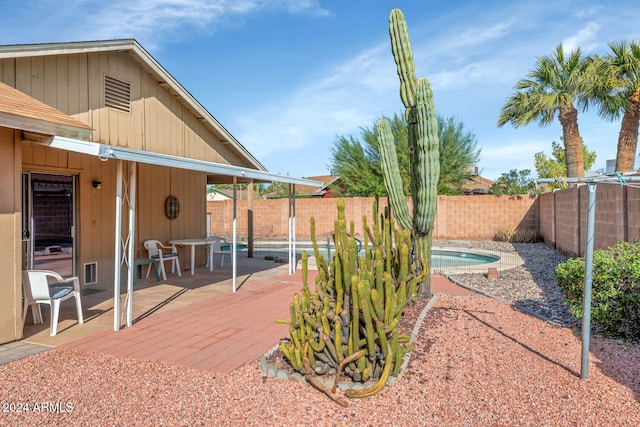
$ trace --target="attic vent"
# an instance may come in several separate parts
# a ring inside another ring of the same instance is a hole
[[[105,75],[105,106],[110,107],[125,112],[130,112],[130,84]]]

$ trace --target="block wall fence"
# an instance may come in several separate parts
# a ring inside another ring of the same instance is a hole
[[[572,257],[584,255],[586,242],[588,186],[584,184],[576,187],[544,194],[539,197],[540,221],[540,233],[547,244]],[[640,238],[640,189],[611,183],[599,183],[596,187],[596,195],[594,239],[594,249],[606,248],[622,240],[631,241]]]
[[[476,195],[472,196],[439,196],[437,200],[437,210],[434,226],[434,240],[491,240],[496,232],[507,230],[540,231],[539,204],[537,197],[524,196],[516,198],[507,196]],[[310,239],[310,218],[315,217],[317,239],[324,239],[333,229],[337,213],[337,198],[309,198],[296,200],[296,239],[305,240]],[[288,235],[289,205],[288,199],[262,199],[253,201],[254,239],[286,239]],[[207,201],[207,212],[211,214],[211,234],[227,236],[232,236],[233,208],[233,201]],[[368,223],[372,224],[372,217],[374,198],[344,198],[346,221],[354,221],[355,237],[362,237],[363,233],[362,219],[366,216]],[[248,235],[247,225],[248,221],[247,200],[239,200],[237,204],[237,231],[239,239],[246,240]],[[380,212],[387,203],[386,198],[380,198]]]
[[[434,238],[438,240],[491,240],[497,231],[516,230],[538,232],[547,244],[572,257],[584,255],[586,243],[588,185],[579,186],[543,194],[535,198],[485,195],[467,196],[439,196],[437,200],[437,210],[434,226]],[[608,247],[621,240],[632,241],[640,238],[640,189],[608,183],[599,183],[596,190],[595,236],[594,245],[596,249]],[[296,238],[302,240],[310,238],[310,218],[315,217],[317,237],[323,240],[333,229],[333,223],[337,215],[337,199],[296,199]],[[254,239],[286,239],[288,234],[289,203],[287,199],[255,200],[253,204]],[[208,201],[207,209],[211,216],[211,233],[227,236],[232,235],[233,201]],[[345,213],[348,221],[354,221],[355,235],[360,238],[363,232],[362,219],[364,215],[371,222],[373,198],[345,198]],[[248,220],[247,201],[238,201],[237,230],[239,239],[246,240],[248,235],[247,226]],[[387,202],[386,198],[380,198],[381,212]]]

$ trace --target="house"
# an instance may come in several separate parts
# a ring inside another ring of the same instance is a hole
[[[0,264],[4,279],[0,285],[0,343],[22,338],[22,292],[21,271],[25,269],[53,269],[64,275],[77,275],[83,287],[110,288],[119,296],[121,280],[132,281],[133,259],[147,257],[143,244],[148,239],[165,240],[206,236],[206,184],[281,181],[290,184],[321,185],[311,181],[272,174],[252,155],[134,39],[102,41],[0,46],[0,208],[0,238],[4,242]],[[114,330],[119,328],[117,317],[119,298],[114,298]],[[195,264],[205,264],[204,253],[200,253]]]
[[[462,186],[465,195],[474,195],[489,194],[489,190],[494,182],[491,180],[478,175],[469,175],[465,180]]]

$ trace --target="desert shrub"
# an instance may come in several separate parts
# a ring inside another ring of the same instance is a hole
[[[533,231],[523,230],[508,230],[500,230],[494,234],[493,239],[495,241],[501,242],[516,243],[535,243],[541,241],[541,238],[539,234]]]
[[[622,241],[609,248],[594,251],[592,277],[592,319],[607,334],[618,337],[640,339],[640,241],[628,242]],[[582,318],[582,307],[585,267],[585,258],[574,258],[558,265],[556,269],[556,275],[559,285],[566,295],[572,311],[577,317]]]

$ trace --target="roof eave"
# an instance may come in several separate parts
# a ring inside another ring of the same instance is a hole
[[[119,40],[89,41],[83,42],[71,42],[0,46],[0,59],[5,58],[58,55],[110,51],[130,51],[132,55],[140,60],[143,67],[158,79],[160,84],[168,85],[177,95],[183,99],[192,110],[197,119],[203,121],[216,133],[222,137],[222,142],[230,145],[236,150],[255,168],[262,171],[268,170],[221,124],[163,67],[134,39],[121,39]]]
[[[0,126],[31,132],[77,139],[89,139],[92,132],[92,128],[74,126],[54,123],[44,120],[2,112],[0,112]]]

